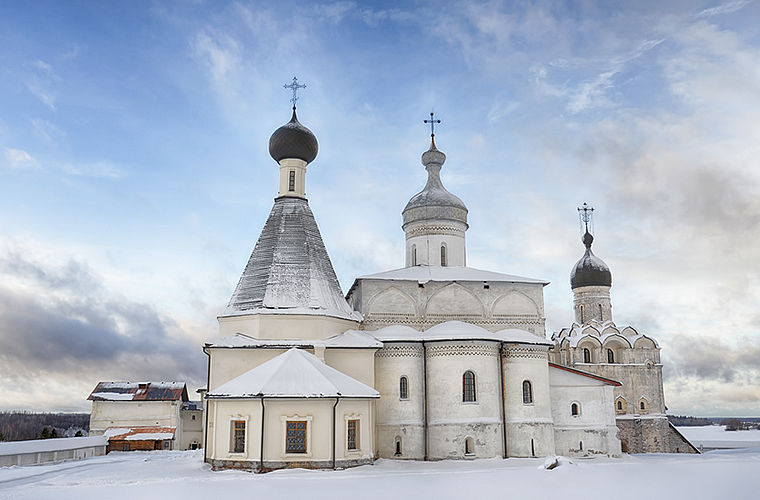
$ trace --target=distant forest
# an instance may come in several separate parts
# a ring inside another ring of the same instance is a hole
[[[728,430],[739,430],[756,428],[760,428],[760,417],[703,417],[681,416],[668,415],[669,421],[676,426],[696,426],[719,425],[725,425]]]
[[[63,437],[88,436],[90,414],[86,413],[44,413],[22,412],[15,411],[5,412],[0,411],[0,441],[14,441]]]

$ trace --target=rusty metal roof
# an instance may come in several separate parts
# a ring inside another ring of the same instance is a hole
[[[88,400],[97,401],[188,401],[189,399],[185,382],[99,382],[88,398]]]
[[[105,430],[104,435],[109,441],[137,441],[174,439],[177,427],[165,426],[136,426],[134,427],[109,427]]]

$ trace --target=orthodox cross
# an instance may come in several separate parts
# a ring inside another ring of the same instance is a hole
[[[582,206],[577,209],[579,214],[580,222],[585,225],[586,232],[588,232],[589,222],[592,222],[592,218],[594,209],[593,207],[588,206],[588,204],[584,202]]]
[[[428,119],[424,120],[424,123],[429,123],[431,128],[431,138],[434,138],[435,134],[434,133],[434,128],[436,123],[440,124],[442,120],[438,119],[434,119],[434,112],[431,112],[429,121]]]
[[[293,105],[294,110],[296,106],[296,101],[298,100],[297,93],[298,88],[306,88],[306,84],[299,84],[295,75],[291,84],[287,84],[283,85],[284,88],[292,90],[292,96],[291,101]]]

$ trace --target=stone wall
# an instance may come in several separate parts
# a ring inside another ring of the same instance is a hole
[[[620,430],[621,445],[623,453],[698,453],[697,449],[680,434],[669,422],[667,417],[637,418],[626,418],[617,418],[617,425]]]

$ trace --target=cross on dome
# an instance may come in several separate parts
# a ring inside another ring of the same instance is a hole
[[[430,112],[430,120],[426,119],[425,118],[424,123],[429,123],[431,128],[431,138],[435,138],[434,128],[436,123],[440,124],[442,120],[438,119],[434,119],[434,112]]]
[[[296,109],[296,103],[298,99],[297,94],[297,90],[300,88],[306,88],[306,84],[299,84],[295,75],[291,84],[284,84],[283,87],[287,89],[292,89],[292,97],[290,101],[293,103],[293,108]]]

